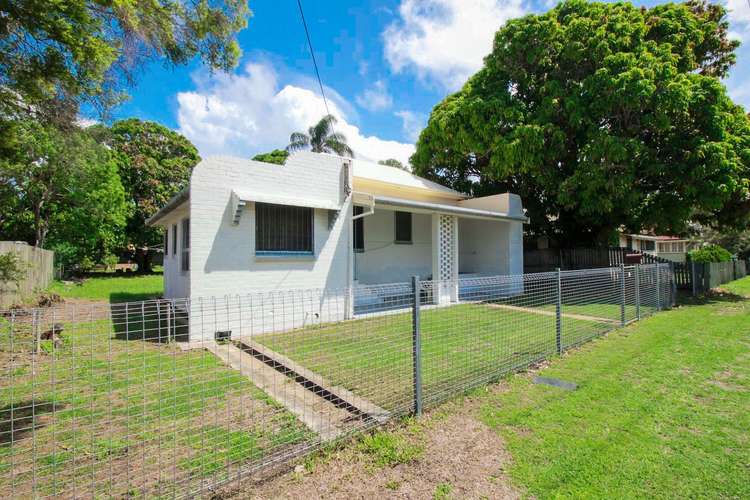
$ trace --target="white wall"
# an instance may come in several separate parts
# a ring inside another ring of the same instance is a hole
[[[459,273],[471,273],[487,275],[509,274],[514,275],[523,274],[523,243],[522,222],[494,221],[459,218]]]
[[[464,274],[468,273],[490,275],[509,274],[510,224],[506,222],[459,218],[459,271]]]
[[[165,254],[163,267],[164,295],[165,298],[173,299],[186,298],[190,296],[190,272],[182,272],[181,263],[182,237],[182,226],[181,221],[185,218],[189,216],[189,203],[188,201],[162,219],[159,224],[165,226],[169,233],[168,250]],[[177,225],[177,252],[173,254],[173,233],[172,229],[173,225]]]
[[[201,162],[192,173],[190,198],[191,238],[191,277],[190,296],[194,310],[192,315],[191,338],[212,338],[214,330],[232,329],[234,336],[241,332],[286,329],[303,325],[316,315],[347,314],[346,308],[337,304],[332,308],[324,301],[306,301],[299,307],[269,306],[252,308],[254,318],[239,318],[229,310],[215,315],[206,304],[210,297],[222,298],[221,303],[236,304],[231,300],[222,297],[246,296],[253,293],[295,289],[318,289],[342,290],[348,286],[350,235],[347,213],[351,213],[351,198],[343,198],[343,160],[334,156],[300,153],[291,157],[284,166],[224,157],[210,158]],[[316,200],[341,206],[342,212],[330,231],[328,225],[328,209],[314,209],[314,255],[309,257],[260,257],[255,255],[255,204],[250,202],[243,210],[239,224],[233,225],[233,215],[230,201],[232,190],[240,190],[284,197],[298,197],[303,193],[305,200]]]
[[[355,278],[359,284],[374,284],[408,282],[414,274],[425,280],[432,272],[432,220],[429,214],[412,214],[412,244],[395,244],[395,220],[394,211],[376,207],[374,214],[364,217],[364,235],[365,253],[355,253]]]

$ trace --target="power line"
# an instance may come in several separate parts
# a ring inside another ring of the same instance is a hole
[[[326,110],[326,114],[330,116],[330,112],[328,106],[327,101],[324,90],[317,63],[315,56],[313,47],[307,24],[305,18],[302,5],[301,0],[297,0],[297,2],[299,9],[307,40],[315,71]]]

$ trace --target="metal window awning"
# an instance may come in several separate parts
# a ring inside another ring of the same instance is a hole
[[[242,214],[242,209],[250,202],[267,203],[272,204],[333,210],[337,211],[341,209],[340,205],[332,201],[323,199],[315,199],[278,195],[277,194],[256,192],[248,190],[233,190],[231,197],[233,224],[238,224]]]
[[[435,212],[445,214],[462,216],[472,218],[502,220],[528,223],[529,219],[525,216],[464,207],[434,203],[409,200],[397,198],[374,196],[375,205],[399,208],[408,208],[425,213]]]

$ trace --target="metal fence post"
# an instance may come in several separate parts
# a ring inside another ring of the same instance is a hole
[[[677,291],[677,286],[675,270],[676,266],[673,261],[670,265],[670,270],[671,296],[670,307],[674,307],[676,305]]]
[[[562,354],[562,323],[561,318],[562,310],[562,301],[561,278],[561,269],[557,267],[557,283],[556,290],[557,288],[556,307],[556,346],[558,354]]]
[[[414,411],[415,415],[421,415],[422,411],[421,347],[420,320],[420,300],[421,284],[418,276],[412,276],[413,303],[412,322],[412,344],[414,395]]]
[[[661,299],[660,294],[661,296],[660,283],[660,264],[656,262],[655,266],[655,270],[656,276],[655,275],[656,295],[656,311],[659,311],[661,308]]]
[[[624,326],[626,322],[626,313],[625,315],[626,307],[626,292],[625,279],[626,281],[625,266],[623,262],[620,265],[621,276],[620,291],[620,320],[621,326]]]
[[[639,322],[641,318],[640,305],[640,265],[636,264],[634,268],[634,295],[636,314],[636,318]]]

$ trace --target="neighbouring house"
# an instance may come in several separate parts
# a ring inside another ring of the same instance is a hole
[[[305,152],[292,155],[283,165],[226,157],[204,159],[194,170],[189,185],[146,222],[165,229],[164,254],[165,299],[189,298],[191,307],[209,298],[290,290],[321,290],[317,299],[293,312],[276,313],[273,326],[254,324],[267,321],[269,305],[262,319],[245,318],[255,331],[299,326],[308,322],[352,318],[362,306],[388,301],[366,286],[409,282],[412,276],[445,282],[459,278],[523,274],[523,224],[527,222],[519,196],[510,193],[474,198],[394,167],[330,155]],[[434,286],[432,299],[437,305],[459,302],[461,292],[454,283]],[[227,329],[245,331],[246,325],[227,325]],[[195,337],[191,323],[191,338]]]
[[[672,261],[677,262],[685,262],[687,253],[691,248],[691,244],[690,240],[679,237],[649,234],[630,234],[620,233],[619,238],[619,246],[621,247],[646,253]]]

